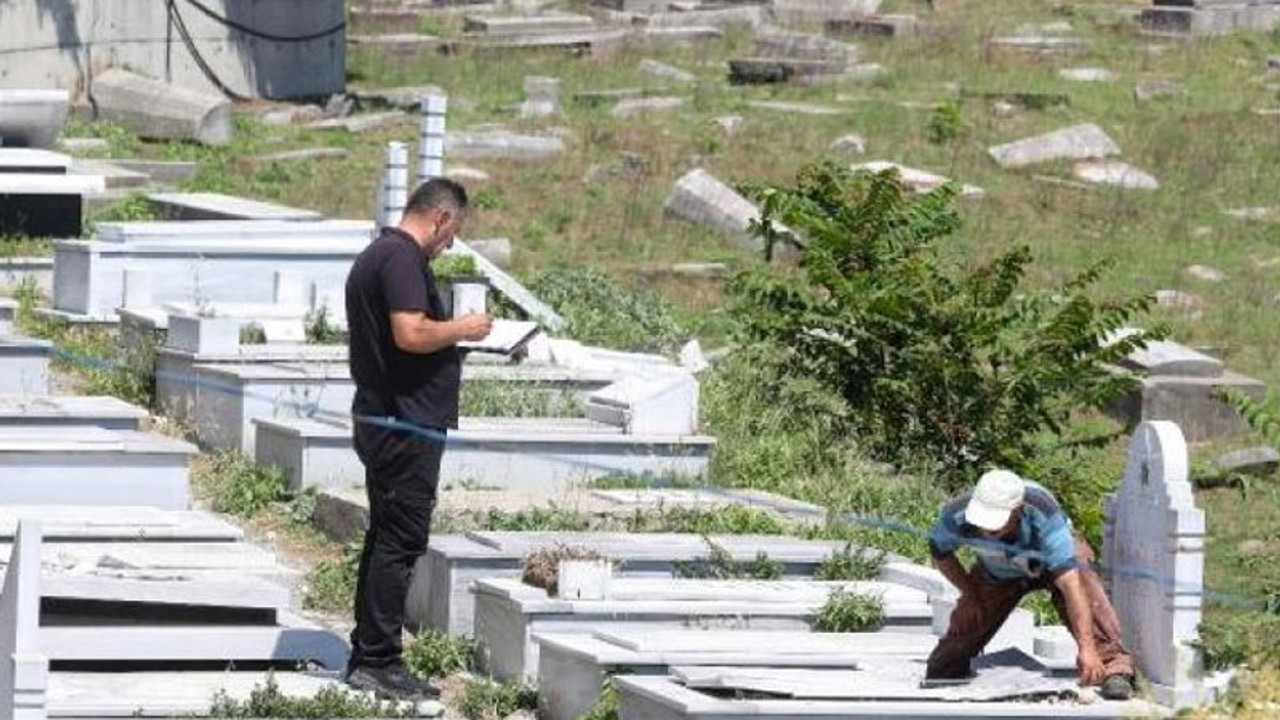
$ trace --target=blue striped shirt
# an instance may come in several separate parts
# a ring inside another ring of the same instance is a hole
[[[1052,494],[1039,484],[1027,481],[1021,513],[1017,537],[1007,542],[984,537],[981,530],[964,522],[964,512],[973,491],[968,492],[950,501],[929,534],[930,551],[936,560],[951,555],[964,545],[973,547],[983,568],[995,579],[1039,578],[1045,573],[1055,576],[1077,567],[1071,523]]]

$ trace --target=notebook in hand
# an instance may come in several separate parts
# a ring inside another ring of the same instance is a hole
[[[491,331],[487,337],[478,341],[465,341],[457,343],[457,347],[476,352],[485,352],[509,355],[515,352],[523,346],[540,331],[538,324],[532,321],[520,321],[501,319],[494,319]]]

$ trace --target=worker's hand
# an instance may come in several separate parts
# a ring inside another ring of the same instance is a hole
[[[487,314],[477,313],[466,315],[456,320],[459,325],[462,340],[469,341],[476,341],[481,340],[488,336],[492,328],[493,318]]]
[[[1081,647],[1078,653],[1077,662],[1079,674],[1079,685],[1084,686],[1091,686],[1098,685],[1104,680],[1105,669],[1094,647]]]

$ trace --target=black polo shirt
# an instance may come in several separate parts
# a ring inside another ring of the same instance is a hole
[[[410,235],[398,229],[388,227],[356,258],[347,279],[345,296],[350,343],[349,364],[357,390],[353,411],[357,414],[391,416],[418,424],[442,428],[457,427],[459,390],[461,379],[461,353],[454,345],[429,354],[404,352],[395,345],[389,314],[394,311],[420,311],[434,320],[446,320],[447,315],[432,272],[421,249]]]

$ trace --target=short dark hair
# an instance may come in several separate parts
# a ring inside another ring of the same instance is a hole
[[[416,214],[425,213],[433,209],[459,210],[468,208],[468,199],[466,191],[460,184],[447,178],[437,177],[428,180],[417,187],[410,196],[404,209],[404,214]]]

